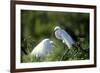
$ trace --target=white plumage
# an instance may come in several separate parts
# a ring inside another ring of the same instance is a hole
[[[74,43],[75,43],[71,36],[64,30],[62,29],[58,26],[56,26],[55,29],[54,28],[56,38],[62,40],[62,42],[66,44],[68,47],[69,48],[71,48]]]
[[[43,57],[51,52],[52,49],[54,45],[53,46],[53,41],[49,40],[51,39],[45,38],[47,39],[42,40],[33,50],[31,53],[31,55],[35,55],[37,57]]]

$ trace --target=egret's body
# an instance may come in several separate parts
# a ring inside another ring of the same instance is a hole
[[[52,41],[49,39],[45,39],[43,40],[35,47],[31,53],[31,55],[35,55],[37,57],[43,57],[50,53],[53,47],[53,41]]]
[[[58,26],[56,26],[55,29],[54,28],[56,38],[62,40],[62,42],[66,44],[68,47],[69,48],[71,48],[74,43],[75,43],[73,39],[71,37],[66,31],[62,29]]]

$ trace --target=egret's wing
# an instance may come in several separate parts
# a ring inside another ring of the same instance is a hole
[[[73,43],[74,45],[74,40],[72,39],[68,33],[63,30],[62,29],[62,34],[61,35],[62,39],[68,47],[69,48],[73,47],[72,46]]]
[[[63,42],[68,46],[69,49],[71,46],[71,44],[68,38],[66,38],[68,37],[64,35],[64,34],[61,35],[62,37]]]
[[[36,56],[41,56],[43,53],[43,49],[44,47],[43,42],[41,42],[32,50],[31,54],[35,55]]]
[[[53,41],[48,41],[46,42],[45,43],[45,50],[44,48],[45,53],[48,53],[46,54],[50,53],[51,49],[52,51],[53,46],[52,42],[53,44]]]
[[[61,30],[56,30],[55,33],[55,35],[57,39],[61,39]]]
[[[73,43],[74,45],[75,41],[73,39],[66,31],[62,30],[62,31],[68,39],[72,45]]]

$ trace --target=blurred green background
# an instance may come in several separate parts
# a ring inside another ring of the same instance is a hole
[[[56,45],[55,49],[54,47],[52,53],[49,54],[45,56],[45,58],[41,61],[60,61],[77,60],[82,60],[89,59],[89,13],[80,13],[76,12],[78,13],[72,12],[62,12],[46,11],[42,11],[26,10],[21,10],[21,62],[27,63],[28,62],[38,62],[38,61],[35,57],[30,55],[30,54],[34,48],[39,42],[45,38],[49,38],[54,41],[54,42]],[[70,49],[69,50],[66,46],[62,43],[63,42],[57,39],[56,38],[54,34],[54,30],[55,26],[59,26],[69,33],[76,42],[80,44],[81,48],[77,48],[73,47]],[[63,55],[66,50],[67,52],[63,57],[62,59],[62,55]]]

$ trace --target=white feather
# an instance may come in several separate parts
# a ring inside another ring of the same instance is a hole
[[[74,43],[75,43],[71,36],[64,30],[62,29],[58,26],[56,26],[55,29],[54,28],[56,38],[61,39],[59,40],[63,40],[61,41],[66,44],[68,47],[69,48],[71,48]]]
[[[37,57],[43,57],[51,52],[52,47],[53,49],[53,44],[52,43],[54,42],[49,39],[45,39],[43,40],[35,47],[31,53],[31,55],[35,55]]]

